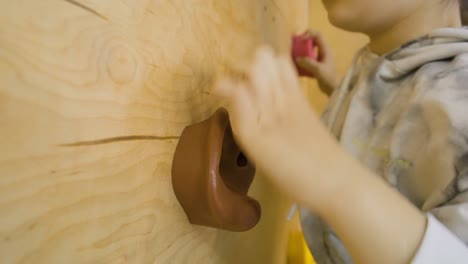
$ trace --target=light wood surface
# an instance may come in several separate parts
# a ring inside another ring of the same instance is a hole
[[[283,263],[285,256],[286,218],[289,202],[257,175],[251,192],[263,205],[262,220],[256,228],[246,233],[232,233],[188,224],[187,220],[173,193],[170,175],[171,163],[177,140],[184,126],[204,119],[214,112],[217,104],[204,93],[212,84],[214,75],[227,69],[231,65],[248,59],[259,44],[268,43],[279,52],[289,52],[290,34],[306,29],[308,22],[308,0],[79,0],[0,0],[0,263]]]

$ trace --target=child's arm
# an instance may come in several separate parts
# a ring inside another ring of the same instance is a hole
[[[411,205],[407,200],[377,177],[337,149],[335,159],[340,168],[336,167],[328,176],[340,180],[342,185],[324,195],[326,202],[316,203],[312,200],[308,206],[316,211],[335,231],[339,236],[356,263],[409,263],[415,254],[424,235],[426,224],[426,218],[419,210]],[[324,167],[316,167],[312,173],[331,169]]]
[[[301,90],[291,64],[287,57],[276,58],[270,49],[262,49],[258,54],[254,64],[247,73],[248,80],[233,81],[229,80],[222,82],[217,88],[216,93],[227,100],[227,107],[231,115],[231,122],[236,139],[257,168],[270,178],[274,183],[294,199],[317,212],[338,234],[357,263],[409,263],[417,252],[425,233],[426,225],[426,217],[398,193],[344,152],[323,126],[308,104]]]

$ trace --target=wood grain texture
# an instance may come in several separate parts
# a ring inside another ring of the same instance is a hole
[[[206,119],[218,106],[204,91],[211,87],[215,74],[223,73],[230,65],[248,60],[257,46],[263,43],[271,44],[279,52],[289,52],[290,33],[304,30],[308,23],[308,4],[306,0],[119,0],[1,0],[0,16],[0,263],[283,263],[285,246],[285,220],[288,202],[258,176],[250,192],[263,204],[263,215],[258,227],[246,233],[232,233],[188,224],[187,220],[172,191],[170,173],[172,158],[179,134],[186,125]]]

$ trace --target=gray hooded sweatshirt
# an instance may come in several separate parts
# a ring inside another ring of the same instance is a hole
[[[435,30],[426,36],[406,44],[400,48],[384,56],[373,54],[366,46],[357,54],[351,68],[345,77],[340,88],[334,91],[321,119],[345,149],[403,195],[416,206],[444,225],[464,243],[468,245],[468,29],[458,28],[443,28]],[[314,213],[302,208],[300,212],[305,237],[318,264],[339,263],[353,263],[339,239]]]

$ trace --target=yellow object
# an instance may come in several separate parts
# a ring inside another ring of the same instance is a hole
[[[287,264],[316,264],[309,250],[303,235],[302,231],[293,231],[289,233],[287,252]]]

